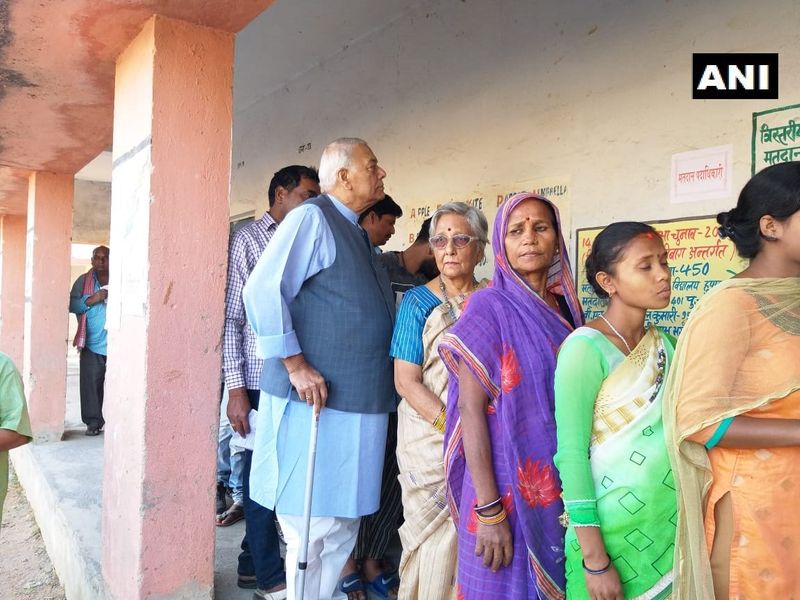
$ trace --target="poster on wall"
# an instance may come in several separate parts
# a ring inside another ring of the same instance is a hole
[[[752,152],[751,175],[766,167],[779,163],[800,160],[800,104],[795,104],[754,113],[752,121]]]
[[[509,197],[522,191],[528,191],[545,196],[557,205],[561,217],[563,233],[567,237],[568,246],[571,242],[570,235],[571,224],[570,207],[570,183],[568,178],[538,178],[509,185],[499,185],[489,186],[477,193],[454,195],[449,198],[432,200],[409,200],[390,194],[403,207],[404,215],[396,222],[396,233],[387,246],[387,250],[401,250],[409,246],[416,239],[423,221],[432,215],[437,208],[447,202],[464,202],[481,210],[488,220],[490,241],[486,249],[486,257],[476,270],[476,275],[479,279],[492,277],[494,263],[491,248],[491,242],[494,220],[500,205]]]
[[[718,226],[714,216],[649,222],[661,235],[665,246],[672,275],[672,295],[670,303],[665,309],[648,311],[648,321],[675,336],[679,335],[691,310],[702,296],[721,281],[729,278],[745,268],[748,263],[739,257],[732,242],[728,239],[721,239],[718,234]],[[594,240],[603,227],[579,229],[576,233],[576,289],[587,320],[596,318],[604,311],[606,301],[596,295],[586,280],[585,261]]]
[[[671,170],[670,199],[672,203],[680,203],[711,200],[730,197],[732,189],[732,145],[724,145],[674,154],[671,161]]]

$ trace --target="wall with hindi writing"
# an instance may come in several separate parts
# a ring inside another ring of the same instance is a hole
[[[480,196],[470,197],[453,196],[436,202],[425,201],[421,202],[405,202],[404,207],[404,216],[397,221],[396,234],[386,247],[388,249],[402,249],[411,244],[417,236],[424,220],[431,216],[436,209],[446,202],[455,201],[464,202],[482,211],[487,218],[489,226],[489,237],[492,238],[492,226],[500,204],[512,195],[520,191],[529,191],[543,195],[553,201],[558,208],[561,221],[566,224],[564,228],[564,234],[568,239],[570,235],[570,205],[569,196],[570,186],[568,181],[562,179],[534,180],[520,181],[512,188],[508,186],[499,186],[487,187]],[[494,264],[491,242],[486,247],[484,260],[477,266],[476,273],[477,278],[491,278]]]
[[[785,105],[754,113],[753,118],[752,141],[752,169],[754,173],[766,167],[779,163],[800,160],[800,104]]]
[[[793,103],[800,98],[800,53],[796,25],[800,20],[800,2],[776,0],[767,9],[746,0],[687,2],[609,0],[599,3],[571,0],[552,2],[423,0],[415,2],[388,1],[383,21],[330,42],[331,33],[347,28],[328,4],[309,0],[282,0],[237,35],[231,214],[266,210],[266,186],[272,172],[289,163],[317,164],[324,144],[338,136],[355,135],[368,140],[388,174],[385,188],[407,211],[386,249],[403,249],[418,229],[422,219],[444,201],[463,200],[477,204],[492,220],[500,197],[531,187],[548,188],[563,211],[567,237],[574,238],[574,230],[623,219],[651,221],[713,214],[731,207],[750,174],[753,113]],[[691,98],[691,59],[693,51],[780,53],[780,100],[697,101]],[[726,145],[732,145],[731,191],[729,196],[676,204],[670,202],[670,160],[675,153]],[[277,56],[287,61],[310,47],[319,51],[310,66],[276,80]],[[314,31],[327,35],[325,47],[314,47]],[[366,0],[348,0],[366,10],[379,10]],[[292,4],[296,20],[283,16]]]
[[[668,254],[668,259],[672,275],[672,295],[670,305],[662,310],[649,311],[647,320],[677,337],[680,333],[691,310],[703,295],[721,281],[729,278],[743,269],[747,263],[736,254],[734,246],[730,240],[719,238],[716,220],[712,217],[681,219],[651,223],[661,236]],[[594,239],[603,228],[578,229],[576,237],[576,254],[578,261],[576,280],[578,293],[587,320],[596,318],[604,311],[606,302],[595,294],[586,279],[585,261]]]

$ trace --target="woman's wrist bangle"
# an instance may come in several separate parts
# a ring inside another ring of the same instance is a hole
[[[476,515],[486,518],[490,518],[494,517],[504,510],[504,508],[502,505],[498,505],[495,510],[489,509],[479,511],[477,510],[475,511]],[[489,514],[486,513],[489,512]]]
[[[443,406],[439,414],[433,422],[433,427],[442,434],[445,430],[446,416],[446,410]]]
[[[606,566],[600,569],[591,569],[587,567],[584,560],[582,560],[582,566],[584,571],[592,575],[598,575],[603,574],[609,571],[612,566],[612,561],[609,555],[606,554],[608,558],[608,562]]]
[[[487,525],[495,525],[500,523],[506,520],[507,514],[504,507],[503,508],[501,504],[501,508],[499,512],[489,517],[482,516],[481,514],[476,512],[476,517],[478,521],[482,524]]]
[[[501,502],[501,497],[497,496],[499,497],[495,500],[482,506],[475,505],[474,510],[476,513],[498,506]]]

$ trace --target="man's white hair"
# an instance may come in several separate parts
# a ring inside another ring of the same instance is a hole
[[[319,167],[319,181],[321,191],[326,193],[332,191],[336,185],[338,172],[342,169],[349,169],[352,165],[351,161],[353,150],[357,147],[362,145],[367,146],[366,142],[362,139],[351,137],[343,137],[335,140],[328,144],[324,150],[321,157]]]

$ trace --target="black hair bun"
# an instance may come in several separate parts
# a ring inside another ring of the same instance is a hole
[[[719,225],[719,236],[722,238],[726,238],[733,239],[735,232],[731,220],[731,211],[724,211],[726,212],[721,212],[717,215],[716,219]]]

